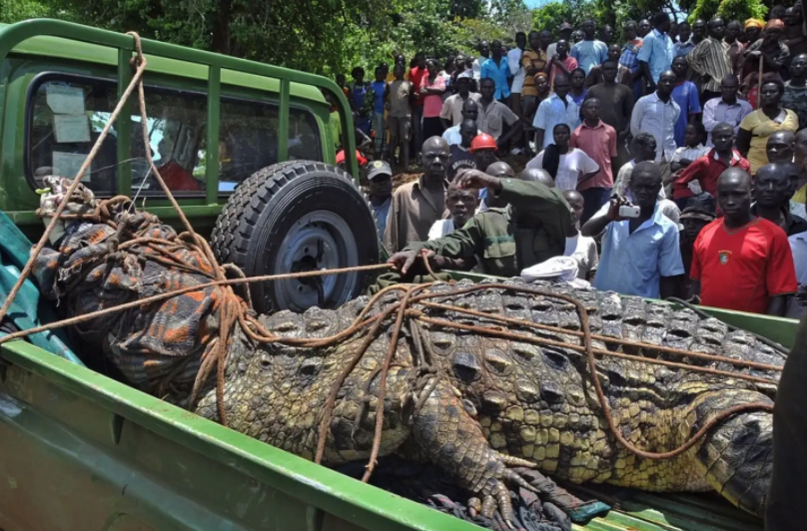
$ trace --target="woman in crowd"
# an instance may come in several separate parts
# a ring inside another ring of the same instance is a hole
[[[426,61],[428,74],[423,80],[421,88],[421,92],[424,96],[423,117],[423,138],[427,139],[433,136],[441,136],[444,130],[439,116],[443,105],[442,95],[446,90],[446,79],[438,73],[439,65],[435,59],[430,59]]]
[[[569,95],[578,106],[578,107],[582,106],[582,103],[586,96],[588,90],[585,84],[586,80],[586,72],[581,68],[577,68],[572,71],[570,80],[571,84],[571,88]]]
[[[737,150],[750,162],[752,175],[756,173],[757,169],[768,163],[766,148],[768,137],[772,134],[779,131],[791,131],[795,133],[798,129],[799,123],[797,115],[791,110],[782,108],[780,104],[784,91],[784,84],[780,78],[775,76],[764,76],[760,89],[760,108],[752,112],[742,120],[736,141]]]
[[[768,74],[780,75],[790,57],[789,47],[780,40],[784,33],[784,23],[778,19],[772,19],[766,24],[764,32],[760,38],[751,42],[743,54],[742,85],[743,93],[747,95],[747,99],[755,109],[757,105],[756,93],[759,81],[758,77],[761,62],[763,75]]]
[[[368,87],[364,80],[365,72],[362,67],[355,67],[351,73],[354,81],[348,85],[349,101],[355,117],[355,122],[356,128],[360,129],[364,134],[369,135],[371,130],[371,118],[366,105]]]
[[[576,190],[578,184],[596,175],[599,171],[599,165],[581,149],[569,147],[571,132],[568,125],[562,123],[556,125],[553,130],[554,143],[550,145],[527,163],[526,169],[542,169],[548,172],[555,181],[556,187],[562,191]]]

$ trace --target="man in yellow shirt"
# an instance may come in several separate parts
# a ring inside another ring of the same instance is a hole
[[[531,122],[539,103],[538,98],[539,94],[535,84],[535,76],[541,73],[545,73],[547,66],[547,55],[541,46],[540,33],[536,31],[531,31],[528,36],[529,49],[524,50],[522,55],[521,64],[525,73],[525,77],[522,89],[521,96],[522,116]],[[527,130],[525,134],[526,147],[529,145],[531,131]]]
[[[405,58],[402,54],[396,54],[394,60],[394,65],[399,65],[397,64],[403,65],[405,74],[404,75],[404,80],[409,80],[409,71],[406,67],[406,63]],[[393,65],[393,69],[388,72],[386,78],[386,82],[389,84],[396,80],[394,73],[394,67]]]
[[[801,170],[800,178],[795,184],[796,191],[791,200],[791,211],[800,214],[805,211],[805,206],[807,203],[807,129],[803,129],[796,134],[795,139],[794,161]]]

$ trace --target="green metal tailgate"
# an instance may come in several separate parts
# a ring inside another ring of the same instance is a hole
[[[269,530],[273,531],[424,530],[471,531],[477,527],[357,481],[226,428],[18,340],[0,347],[0,528],[5,531],[174,530]]]

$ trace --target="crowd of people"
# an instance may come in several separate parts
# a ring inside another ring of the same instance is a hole
[[[385,63],[374,69],[374,83],[364,84],[364,69],[355,68],[350,85],[338,78],[357,117],[357,127],[373,138],[374,160],[369,165],[370,198],[390,260],[404,272],[416,263],[416,255],[426,252],[437,267],[477,270],[488,274],[562,278],[629,295],[662,298],[674,296],[721,308],[785,316],[800,316],[807,289],[807,233],[807,43],[800,1],[792,7],[772,10],[768,20],[726,21],[719,17],[675,24],[666,13],[623,25],[623,43],[614,42],[614,28],[585,21],[578,30],[564,23],[555,35],[548,29],[517,34],[512,50],[497,42],[479,44],[479,57],[456,56],[441,64],[419,52],[408,66],[403,56],[396,57],[392,73]],[[411,157],[422,165],[421,177],[392,191],[393,169],[409,169]],[[519,174],[507,163],[509,155],[527,154],[526,168]]]

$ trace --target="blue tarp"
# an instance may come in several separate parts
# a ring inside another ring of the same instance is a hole
[[[0,211],[0,300],[5,300],[16,282],[29,257],[33,245],[28,239],[4,213]],[[25,330],[56,320],[56,314],[49,301],[41,300],[40,293],[34,282],[28,277],[8,312],[8,317],[18,328]],[[34,334],[28,337],[31,343],[47,351],[81,365],[84,365],[67,345],[61,331],[56,330]]]

